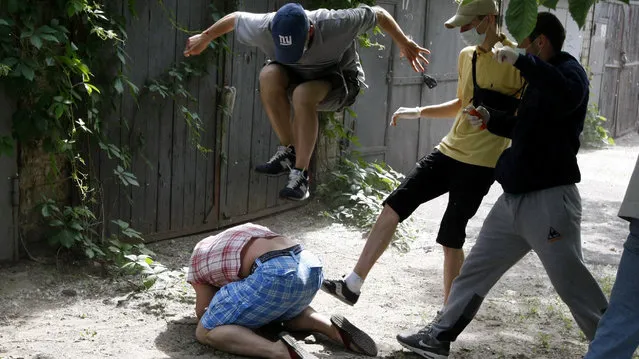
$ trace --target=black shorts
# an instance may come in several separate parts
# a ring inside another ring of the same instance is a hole
[[[494,168],[467,164],[448,157],[436,149],[432,153],[420,159],[414,168],[399,186],[386,199],[384,203],[392,208],[399,216],[400,222],[405,220],[422,204],[449,192],[448,206],[442,219],[437,239],[437,243],[450,248],[462,248],[466,237],[465,229],[470,218],[474,216],[478,209],[483,198],[488,192],[494,181]]]
[[[271,60],[264,65],[267,66],[272,64],[280,66],[286,70],[289,78],[289,86],[288,93],[289,99],[292,99],[293,91],[297,85],[307,81],[318,80],[328,81],[331,85],[331,89],[324,99],[319,104],[317,110],[323,112],[338,112],[349,106],[353,105],[360,91],[360,83],[358,77],[358,73],[353,71],[341,71],[336,68],[330,70],[324,75],[311,79],[303,79],[297,73],[286,66]]]

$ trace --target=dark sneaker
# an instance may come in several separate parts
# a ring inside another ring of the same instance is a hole
[[[307,199],[310,195],[308,188],[308,176],[307,171],[304,171],[296,169],[292,169],[289,175],[289,181],[287,186],[280,191],[280,197],[291,200],[301,201]]]
[[[287,172],[294,166],[295,162],[295,153],[293,147],[282,146],[278,146],[277,152],[273,155],[269,161],[263,164],[259,165],[255,167],[255,171],[259,173],[265,174],[269,176],[277,176],[283,174]]]
[[[355,293],[350,290],[343,279],[335,280],[325,279],[322,283],[321,289],[325,292],[333,296],[343,302],[349,305],[353,306],[358,300],[360,295]]]
[[[419,331],[415,334],[398,334],[396,338],[399,343],[404,347],[414,352],[427,359],[448,359],[450,348],[450,342],[442,342],[431,336],[432,327],[428,326],[427,327]]]
[[[343,343],[345,347],[349,350],[371,356],[377,356],[378,350],[376,343],[370,336],[352,324],[342,315],[333,315],[330,319],[332,324],[337,327]]]
[[[286,332],[281,332],[278,336],[288,348],[290,357],[292,359],[318,359],[317,357],[311,354],[306,351],[297,343],[296,339]]]

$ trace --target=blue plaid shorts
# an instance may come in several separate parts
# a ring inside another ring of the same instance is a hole
[[[258,328],[274,321],[284,321],[292,319],[301,313],[305,308],[309,306],[321,286],[323,275],[322,264],[318,257],[308,251],[304,250],[299,253],[274,258],[262,263],[257,259],[257,269],[250,275],[242,280],[225,285],[217,292],[211,301],[208,309],[201,318],[202,326],[209,330],[222,325],[237,325],[252,328]]]

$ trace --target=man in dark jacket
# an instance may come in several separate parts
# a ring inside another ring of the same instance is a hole
[[[521,71],[528,84],[516,116],[510,116],[482,107],[468,109],[470,122],[476,126],[487,126],[487,131],[513,139],[511,147],[503,152],[496,166],[496,180],[502,185],[504,192],[487,217],[477,240],[452,287],[449,301],[438,319],[416,333],[398,335],[397,339],[403,346],[427,358],[434,359],[448,358],[450,345],[472,320],[486,295],[504,273],[532,249],[539,257],[555,289],[570,309],[577,323],[588,339],[592,340],[598,323],[607,306],[607,301],[599,286],[583,262],[580,233],[581,213],[581,199],[575,183],[581,181],[576,157],[588,103],[589,85],[586,73],[577,60],[561,50],[565,37],[565,31],[560,21],[551,13],[539,13],[535,30],[516,49],[504,47],[493,52],[497,61],[511,64]]]

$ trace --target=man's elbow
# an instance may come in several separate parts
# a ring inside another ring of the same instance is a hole
[[[386,23],[390,16],[390,14],[383,8],[379,6],[375,6],[371,7],[375,13],[377,21],[377,23],[381,25],[385,23]]]

